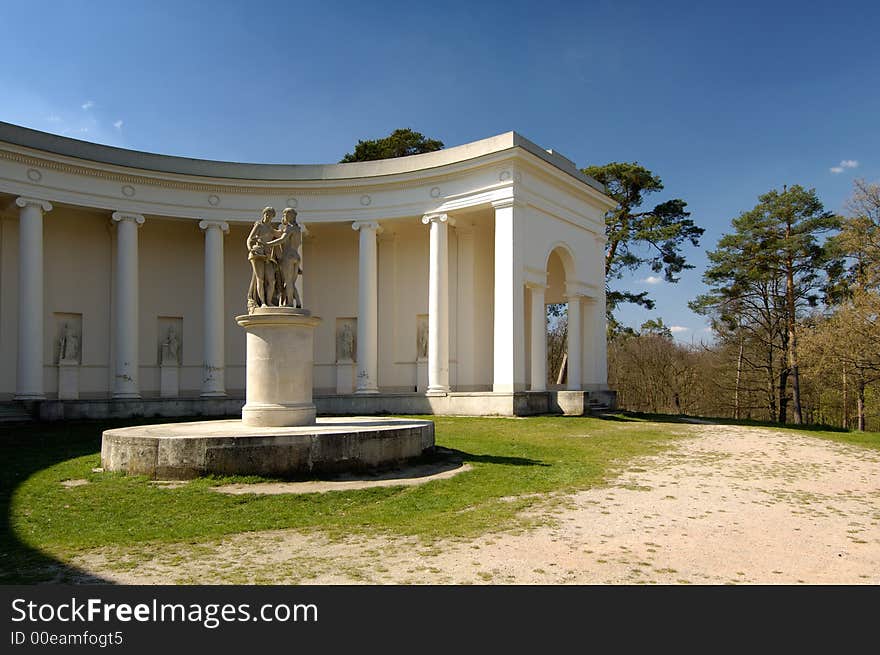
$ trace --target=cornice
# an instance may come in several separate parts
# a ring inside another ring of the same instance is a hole
[[[213,178],[195,174],[133,168],[114,163],[81,159],[65,154],[38,150],[14,143],[0,142],[0,158],[32,168],[38,173],[40,169],[126,184],[214,194],[224,194],[316,196],[349,192],[373,193],[384,190],[404,190],[428,187],[427,191],[432,198],[441,198],[437,185],[463,174],[480,171],[504,163],[521,163],[570,189],[584,193],[604,205],[612,202],[593,186],[593,181],[587,182],[573,175],[571,171],[564,171],[532,151],[536,146],[528,142],[529,148],[518,142],[506,148],[480,153],[473,157],[447,161],[423,168],[349,177],[306,178],[285,180],[280,178],[244,180],[244,178]],[[513,183],[510,175],[501,182]],[[219,199],[215,198],[208,203],[215,206]]]
[[[500,199],[491,201],[491,206],[497,210],[510,208],[523,209],[528,205],[521,199],[514,197],[506,197]]]
[[[570,175],[555,168],[549,168],[540,164],[541,158],[527,151],[519,159],[520,163],[526,166],[530,173],[535,174],[547,181],[559,186],[585,193],[594,201],[610,210],[616,207],[617,203],[603,192],[592,185],[586,185]]]
[[[494,167],[515,157],[516,149],[487,154],[475,159],[447,164],[441,167],[368,178],[344,178],[301,180],[254,180],[254,184],[231,184],[227,182],[194,176],[189,179],[176,179],[170,175],[188,176],[160,172],[146,174],[134,169],[115,168],[115,165],[93,162],[79,163],[54,158],[62,155],[39,156],[18,151],[0,143],[0,158],[32,168],[56,171],[62,173],[132,185],[137,185],[211,194],[287,195],[294,196],[319,196],[343,193],[374,193],[387,190],[405,190],[432,187],[445,180],[454,179],[459,175],[475,172]]]

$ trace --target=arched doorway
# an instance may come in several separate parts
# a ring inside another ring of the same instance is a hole
[[[565,243],[557,243],[550,248],[545,261],[545,284],[534,283],[529,285],[530,317],[529,325],[530,361],[530,391],[545,391],[549,388],[559,388],[564,381],[566,389],[581,389],[581,308],[580,297],[571,291],[575,277],[575,264],[573,254]],[[558,348],[548,350],[548,321],[550,329],[555,331],[557,338],[566,324],[564,344],[551,343],[564,349],[561,354]]]

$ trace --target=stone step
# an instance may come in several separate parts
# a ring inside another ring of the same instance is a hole
[[[0,402],[0,423],[24,422],[33,421],[33,416],[18,403],[13,401],[11,402]]]

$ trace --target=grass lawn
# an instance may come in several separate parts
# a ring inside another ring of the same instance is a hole
[[[880,433],[876,432],[853,432],[821,431],[818,433],[810,433],[823,438],[843,443],[867,447],[880,450]]]
[[[213,492],[210,487],[230,482],[259,481],[253,478],[206,478],[175,488],[161,488],[143,478],[91,471],[100,465],[100,442],[103,429],[134,421],[26,425],[0,428],[0,502],[4,523],[0,541],[0,584],[59,579],[76,572],[65,564],[71,556],[96,547],[196,543],[240,532],[285,528],[319,530],[331,537],[349,533],[385,533],[416,536],[426,539],[469,537],[487,532],[528,527],[522,511],[548,501],[546,495],[600,485],[619,464],[632,457],[657,453],[683,432],[670,425],[643,421],[572,417],[539,417],[523,419],[435,417],[437,445],[456,450],[473,469],[451,478],[413,487],[393,487],[299,495],[229,495]],[[88,484],[67,488],[61,481],[87,479]]]

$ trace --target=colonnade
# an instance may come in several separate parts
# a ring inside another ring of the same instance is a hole
[[[43,214],[52,210],[51,203],[37,198],[19,197],[15,202],[19,208],[19,294],[18,355],[15,400],[39,400],[45,398],[43,383],[44,304],[43,299]],[[139,380],[139,290],[138,233],[146,218],[138,213],[116,211],[110,219],[116,230],[116,247],[113,282],[115,317],[113,332],[115,348],[112,395],[116,399],[141,399]],[[203,380],[200,394],[205,397],[222,397],[226,395],[225,378],[224,235],[230,231],[225,221],[203,220],[199,224],[205,240],[204,287]]]
[[[15,202],[20,209],[19,244],[19,300],[16,399],[35,400],[46,398],[43,387],[43,228],[44,214],[53,208],[47,200],[20,196]],[[522,389],[515,372],[524,370],[524,345],[523,296],[517,276],[514,243],[519,210],[512,199],[492,203],[495,210],[495,280],[513,280],[513,284],[494,285],[494,347],[493,390],[507,392]],[[115,361],[112,396],[118,399],[140,399],[139,373],[139,297],[138,230],[146,223],[143,215],[118,210],[111,215],[116,232],[114,283],[115,321],[114,325]],[[229,223],[219,220],[201,220],[198,225],[204,234],[203,378],[202,397],[225,397],[225,376],[224,235],[229,234]],[[447,213],[431,213],[421,219],[429,227],[428,344],[428,394],[449,392],[449,228],[457,223]],[[358,346],[356,394],[379,393],[378,367],[379,312],[377,235],[383,230],[377,220],[354,221],[351,228],[359,233],[357,338]],[[531,298],[530,391],[546,391],[546,326],[545,285],[529,284]],[[568,389],[581,389],[582,333],[582,297],[573,293],[566,298],[568,305]],[[473,232],[463,225],[460,235],[461,268],[464,272],[470,300],[462,305],[459,326],[473,323]],[[473,372],[473,352],[459,352],[460,372]],[[473,349],[469,339],[461,339],[462,350]]]

